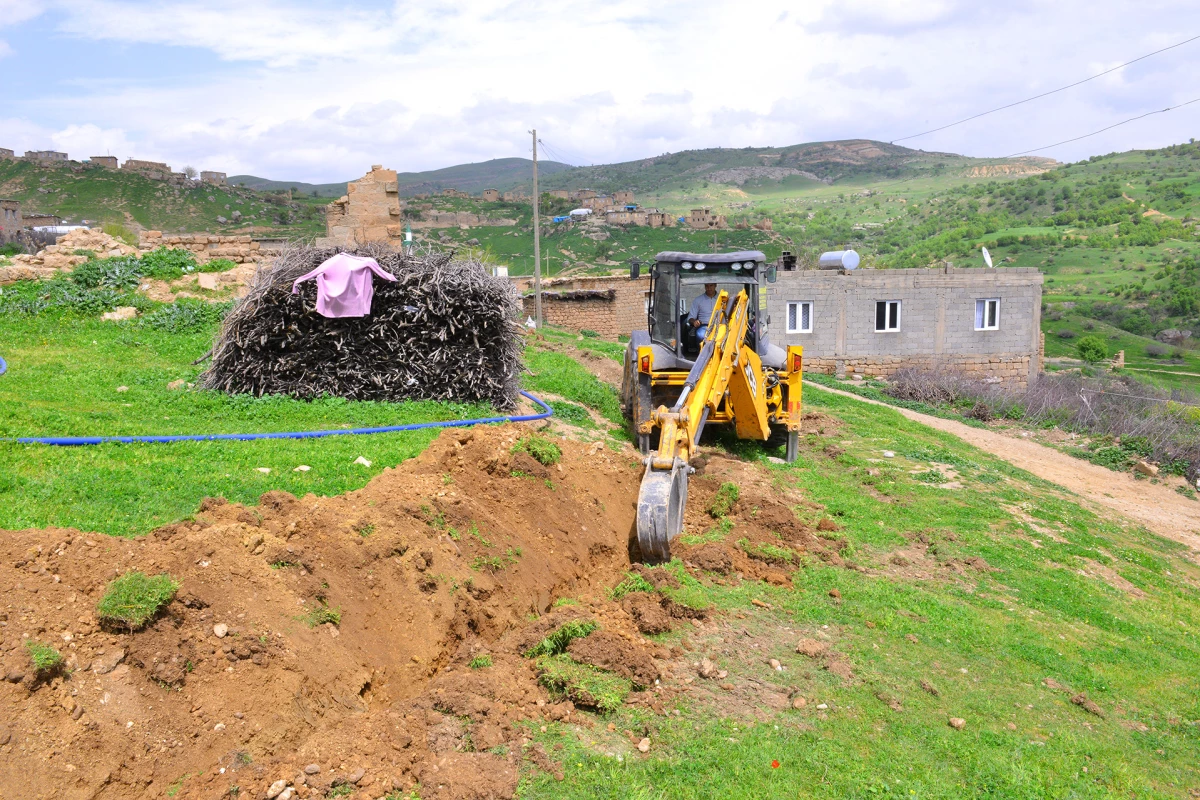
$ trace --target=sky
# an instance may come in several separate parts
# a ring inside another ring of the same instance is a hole
[[[108,154],[280,180],[322,182],[352,180],[377,163],[404,172],[531,154],[531,127],[559,159],[582,165],[624,161],[695,148],[793,145],[810,141],[863,138],[891,141],[1081,79],[1200,34],[1200,3],[1188,0],[812,0],[802,3],[767,0],[609,0],[599,3],[486,0],[291,2],[243,0],[0,0],[0,148],[64,150],[76,159]],[[1094,131],[1133,116],[1200,97],[1199,39],[1062,93],[901,144],[980,157],[1004,157]],[[1200,102],[1037,153],[1067,162],[1114,151],[1156,147],[1200,137]]]

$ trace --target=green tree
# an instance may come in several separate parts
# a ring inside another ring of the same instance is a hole
[[[1096,363],[1105,360],[1109,357],[1108,349],[1106,344],[1101,338],[1091,335],[1080,338],[1076,345],[1076,351],[1078,356],[1083,360],[1089,363]]]

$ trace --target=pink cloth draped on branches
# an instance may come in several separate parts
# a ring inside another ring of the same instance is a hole
[[[381,268],[375,259],[340,253],[323,262],[318,267],[295,281],[293,285],[293,294],[298,293],[299,283],[317,278],[317,312],[329,318],[362,317],[370,314],[374,291],[372,273],[387,281],[396,281],[395,277]]]

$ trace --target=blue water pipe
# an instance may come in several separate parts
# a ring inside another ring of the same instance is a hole
[[[0,375],[4,375],[7,370],[7,365],[3,357],[0,357]]]
[[[272,432],[266,433],[139,436],[75,437],[36,437],[0,438],[0,442],[62,446],[77,446],[107,443],[163,443],[187,441],[218,441],[222,440],[247,441],[266,439],[309,439],[343,435],[359,435],[438,428],[465,427],[481,424],[508,422],[529,422],[544,419],[553,415],[553,410],[544,401],[522,389],[521,394],[541,407],[543,411],[537,414],[497,416],[472,419],[439,421],[380,427],[292,432]],[[6,371],[7,364],[0,357],[0,375]]]

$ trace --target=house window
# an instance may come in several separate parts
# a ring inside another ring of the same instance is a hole
[[[810,300],[801,302],[787,302],[787,323],[786,332],[790,334],[795,333],[812,333],[812,310],[813,304]]]
[[[979,331],[984,330],[999,330],[999,299],[976,299],[975,318],[975,330]]]
[[[901,301],[897,300],[889,300],[876,302],[876,321],[875,328],[876,332],[900,331]]]

